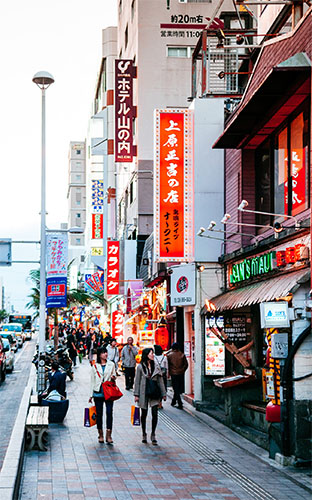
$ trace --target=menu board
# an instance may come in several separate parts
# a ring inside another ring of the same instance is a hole
[[[205,375],[225,375],[225,348],[223,342],[217,338],[213,332],[212,333],[211,327],[217,325],[221,327],[223,326],[223,318],[219,317],[217,319],[213,317],[207,318],[206,316],[205,323]]]
[[[224,320],[224,331],[228,338],[229,342],[233,342],[237,347],[240,343],[245,345],[247,341],[248,329],[248,323],[251,323],[251,319],[245,315],[235,315],[231,314],[226,316]]]

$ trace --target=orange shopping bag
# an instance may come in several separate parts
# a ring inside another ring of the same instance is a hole
[[[84,426],[87,427],[91,427],[96,424],[96,408],[97,407],[93,406],[84,409]]]

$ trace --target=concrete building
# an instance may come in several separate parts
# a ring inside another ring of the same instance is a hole
[[[74,227],[78,227],[84,230],[86,225],[86,151],[85,142],[79,141],[81,142],[70,142],[68,160],[68,189],[67,193],[68,205],[68,228]],[[84,246],[85,240],[85,234],[69,234],[69,246]]]

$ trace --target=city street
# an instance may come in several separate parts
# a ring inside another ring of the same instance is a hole
[[[0,398],[1,402],[0,409],[0,433],[1,437],[0,444],[0,469],[1,469],[4,458],[18,411],[20,402],[25,388],[27,384],[31,366],[31,361],[34,355],[36,340],[32,338],[32,340],[25,342],[23,346],[15,355],[14,369],[12,373],[7,373],[6,379],[4,383],[0,385]]]
[[[120,500],[133,499],[169,499],[255,500],[309,499],[312,491],[300,486],[299,477],[293,480],[284,469],[280,468],[272,461],[270,465],[259,458],[264,452],[243,438],[239,438],[239,446],[233,443],[238,436],[227,428],[226,435],[218,432],[224,427],[216,423],[217,432],[213,427],[214,419],[208,425],[186,412],[171,407],[169,399],[160,414],[157,436],[159,446],[142,445],[140,428],[130,425],[130,407],[133,402],[133,393],[124,391],[124,397],[114,404],[114,447],[97,443],[97,431],[95,427],[83,428],[83,410],[87,405],[89,393],[89,365],[85,359],[75,370],[75,380],[67,384],[70,402],[70,409],[63,424],[53,424],[49,426],[50,443],[48,453],[34,451],[25,453],[20,498],[24,500],[36,499],[71,500],[108,498]],[[118,385],[124,389],[123,377],[118,377]]]

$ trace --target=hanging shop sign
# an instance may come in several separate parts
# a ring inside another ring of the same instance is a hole
[[[120,274],[119,268],[120,248],[119,241],[113,241],[109,240],[111,241],[107,241],[107,295],[114,295],[119,294],[119,272]]]
[[[215,335],[211,330],[211,326],[218,324],[222,327],[222,322],[221,317],[218,318],[218,322],[216,318],[207,318],[206,316],[205,321],[205,375],[225,375],[225,349],[224,345]]]
[[[260,310],[261,328],[280,328],[284,327],[286,328],[290,326],[289,315],[288,303],[284,301],[280,301],[276,302],[264,302],[260,304]]]
[[[136,72],[132,60],[118,59],[115,62],[115,162],[132,162],[134,156],[133,133],[133,120],[136,114],[133,104],[133,81]]]
[[[61,308],[67,306],[67,278],[63,277],[54,277],[52,278],[47,278],[46,295],[46,308]]]
[[[193,112],[189,110],[159,109],[155,111],[154,184],[154,242],[156,262],[190,262],[194,260],[193,202]]]
[[[284,250],[275,251],[275,250],[267,252],[263,254],[245,259],[232,265],[229,275],[229,281],[230,285],[246,281],[259,276],[268,274],[269,273],[284,268],[286,265],[289,270],[292,264],[294,264],[308,260],[309,256],[309,248],[299,242],[298,244],[288,247]]]
[[[48,232],[46,236],[47,265],[47,277],[58,276],[67,276],[67,269],[68,247],[68,237],[67,232]]]
[[[195,264],[187,264],[183,265],[171,267],[172,273],[170,277],[170,298],[171,306],[182,306],[195,305],[196,301],[195,288]]]
[[[91,255],[94,256],[103,256],[104,254],[103,248],[101,247],[92,247],[91,250]]]
[[[121,336],[123,340],[124,320],[124,315],[122,311],[118,310],[117,310],[112,313],[112,337],[114,338],[119,337]]]
[[[103,184],[103,180],[92,180],[91,183],[91,203],[92,205],[91,210],[92,214],[103,214],[103,203],[104,199]]]
[[[94,214],[93,212],[92,217],[92,239],[102,239],[103,237],[103,214]]]

